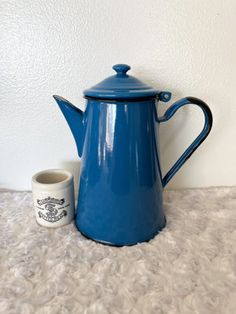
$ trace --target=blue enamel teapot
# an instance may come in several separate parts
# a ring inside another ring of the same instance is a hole
[[[131,67],[123,63],[112,66],[116,74],[107,78],[98,84],[85,91],[84,95],[87,100],[86,110],[83,112],[62,97],[54,96],[63,114],[69,125],[77,146],[78,154],[81,158],[80,185],[79,189],[78,204],[75,223],[79,231],[87,237],[99,242],[116,246],[131,245],[150,240],[162,230],[166,223],[163,207],[163,189],[174,175],[208,135],[212,126],[212,114],[207,104],[198,98],[190,97],[183,98],[170,106],[161,118],[157,113],[157,105],[159,101],[168,102],[171,98],[171,93],[155,89],[145,84],[136,78],[127,74]],[[199,106],[204,113],[205,123],[202,131],[171,168],[163,178],[159,159],[158,130],[160,124],[169,120],[180,107],[191,104]]]

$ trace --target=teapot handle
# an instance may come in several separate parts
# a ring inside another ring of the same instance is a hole
[[[188,148],[185,151],[175,163],[167,173],[162,180],[163,187],[167,186],[166,185],[187,160],[200,145],[204,141],[208,135],[212,127],[213,119],[211,111],[207,104],[201,100],[197,98],[193,97],[186,97],[181,99],[176,102],[169,108],[167,110],[163,116],[158,119],[160,123],[168,121],[176,112],[181,107],[186,105],[193,104],[199,106],[202,110],[204,114],[205,120],[204,126],[201,132]]]

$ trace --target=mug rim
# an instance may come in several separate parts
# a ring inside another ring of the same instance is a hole
[[[49,189],[53,188],[61,188],[65,187],[71,183],[73,179],[73,175],[68,171],[63,169],[45,169],[47,170],[40,171],[33,175],[32,180],[32,184],[35,186]],[[66,176],[66,178],[65,179],[58,182],[52,183],[44,183],[37,181],[37,179],[40,175],[45,174],[54,174],[56,173],[61,174]]]

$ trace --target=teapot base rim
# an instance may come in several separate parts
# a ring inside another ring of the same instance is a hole
[[[86,239],[91,240],[97,243],[109,246],[117,247],[130,246],[131,246],[151,241],[153,239],[166,227],[166,218],[164,215],[164,223],[162,227],[157,230],[150,236],[148,238],[141,241],[134,242],[121,244],[110,242],[104,240],[98,239],[88,234],[80,229],[79,226],[78,227],[75,221],[75,225],[77,229],[81,234],[81,235],[85,237]]]

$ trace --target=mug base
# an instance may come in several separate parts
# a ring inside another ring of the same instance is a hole
[[[66,226],[71,223],[72,223],[72,222],[74,219],[72,216],[71,220],[68,221],[62,224],[52,225],[53,224],[48,224],[40,223],[36,218],[36,222],[39,226],[44,227],[50,229],[56,229],[61,227]]]

